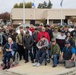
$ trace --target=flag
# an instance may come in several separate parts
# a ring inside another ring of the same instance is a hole
[[[60,6],[62,7],[63,1],[64,0],[61,0]]]
[[[32,4],[32,8],[36,7],[35,6],[33,2]]]

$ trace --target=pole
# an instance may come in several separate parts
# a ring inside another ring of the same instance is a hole
[[[25,0],[23,0],[23,24],[25,24]]]
[[[62,6],[61,8],[61,27],[62,25]]]
[[[61,27],[63,22],[62,19],[62,14],[63,16],[62,11],[63,11],[62,8],[63,4],[63,0],[61,0],[60,7],[61,5]]]
[[[34,1],[34,21],[35,19],[35,0]]]
[[[47,12],[47,25],[49,25],[49,20],[48,9]]]
[[[47,25],[49,25],[49,20],[47,16]]]

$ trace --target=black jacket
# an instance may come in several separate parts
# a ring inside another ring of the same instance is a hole
[[[5,43],[8,42],[8,38],[12,36],[11,35],[10,33],[6,34],[8,33],[3,33],[2,38],[3,36],[3,45],[7,44]]]
[[[50,41],[53,37],[53,34],[51,29],[50,29],[46,30],[46,33],[47,31],[50,36]]]
[[[32,49],[33,43],[34,43],[33,38],[33,37],[29,35],[27,38],[26,34],[23,38],[23,46],[27,48],[25,49],[30,49],[28,50]]]
[[[38,32],[34,32],[32,36],[33,36],[34,44],[35,45],[36,45],[38,37]]]

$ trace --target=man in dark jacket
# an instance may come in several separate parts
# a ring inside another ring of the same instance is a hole
[[[46,33],[47,31],[50,37],[50,41],[53,37],[53,35],[52,31],[50,27],[50,25],[46,25]]]
[[[2,36],[3,38],[3,45],[7,44],[5,43],[8,42],[8,38],[12,36],[11,35],[8,28],[7,30],[6,28],[5,33],[4,32]]]
[[[25,52],[25,62],[26,64],[29,60],[28,59],[28,52],[30,52],[31,59],[32,63],[34,62],[33,57],[32,48],[34,41],[33,42],[33,38],[34,37],[30,36],[29,31],[26,31],[26,32],[23,38],[23,44]]]
[[[35,59],[37,50],[36,43],[37,45],[37,41],[38,33],[39,33],[38,28],[35,28],[35,30],[32,36],[33,36],[34,41],[33,48],[34,59]]]
[[[14,31],[13,29],[12,34],[11,36],[13,41],[16,42],[16,36],[19,34],[15,32],[17,31],[15,29]]]
[[[13,42],[12,38],[8,38],[8,42],[5,44],[4,49],[4,58],[3,62],[5,65],[3,68],[3,70],[7,68],[8,70],[10,67],[10,58],[13,56],[15,52],[18,48],[17,43]],[[6,62],[8,59],[8,66],[6,66],[7,62]]]
[[[73,48],[74,46],[76,50],[76,26],[74,26],[74,29],[71,33],[71,35],[73,43],[72,46],[73,44]]]
[[[64,32],[67,37],[67,35],[68,31],[69,33],[68,26],[65,26],[64,28]]]

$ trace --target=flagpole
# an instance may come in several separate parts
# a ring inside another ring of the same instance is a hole
[[[23,0],[23,24],[25,24],[25,0]]]
[[[34,1],[34,21],[35,19],[35,0]]]
[[[62,17],[63,13],[63,7],[62,9],[63,4],[63,0],[61,0],[60,6],[61,6],[60,12],[61,16],[61,27],[63,22],[62,18],[63,16]]]
[[[62,25],[62,6],[61,8],[61,27]]]
[[[47,13],[47,25],[49,25],[49,19],[48,10]]]
[[[35,19],[35,0],[34,1],[34,21]]]

